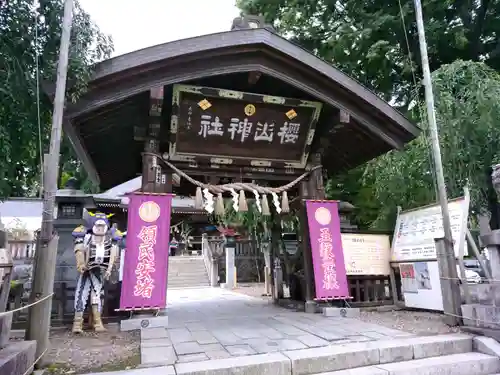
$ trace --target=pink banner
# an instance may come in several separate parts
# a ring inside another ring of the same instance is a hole
[[[166,303],[170,225],[172,195],[131,194],[128,208],[128,221],[125,256],[121,291],[120,310],[132,310],[166,308]]]
[[[343,253],[337,201],[327,201],[305,200],[306,207],[314,273],[316,293],[316,299],[345,299],[350,298]]]

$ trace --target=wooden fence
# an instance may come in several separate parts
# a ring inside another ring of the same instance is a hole
[[[368,307],[386,305],[394,305],[393,292],[389,276],[375,275],[353,275],[348,277],[348,281],[350,292],[352,299],[347,302],[354,307]]]

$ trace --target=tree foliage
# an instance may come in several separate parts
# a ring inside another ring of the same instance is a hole
[[[471,193],[472,208],[478,213],[487,209],[487,192],[485,173],[491,165],[500,161],[500,128],[497,123],[500,113],[500,103],[498,99],[500,92],[500,75],[483,63],[458,61],[443,66],[432,74],[437,118],[445,179],[449,196],[454,197],[463,195],[463,187],[468,183]],[[432,202],[435,198],[435,189],[428,143],[424,134],[408,145],[403,152],[393,151],[370,163],[367,167],[365,177],[373,179],[374,195],[382,202],[397,202],[405,208],[409,208]]]
[[[264,0],[237,0],[238,5],[244,13],[262,15],[277,28],[278,32],[334,65],[395,105],[409,117],[420,123],[424,131],[421,137],[408,145],[402,153],[394,151],[348,173],[340,176],[332,176],[327,185],[329,197],[351,201],[357,208],[354,220],[360,227],[392,228],[397,205],[408,208],[430,203],[436,199],[426,125],[426,114],[414,104],[422,101],[423,91],[420,84],[421,64],[413,0],[277,0],[272,2]],[[500,71],[500,43],[497,36],[500,31],[500,0],[489,0],[475,2],[422,0],[431,71],[435,72],[433,76],[439,129],[446,181],[450,197],[461,195],[465,182],[469,180],[474,210],[484,210],[486,196],[485,169],[497,160],[498,136],[493,120],[498,114],[498,77],[495,71]]]
[[[237,4],[244,13],[262,15],[277,28],[278,32],[341,69],[389,101],[393,101],[405,110],[415,96],[412,67],[420,78],[421,66],[413,0],[263,0],[237,0]],[[431,71],[438,69],[441,65],[451,63],[458,59],[485,62],[496,70],[500,70],[500,43],[497,37],[500,33],[500,0],[470,1],[422,0]]]
[[[33,6],[33,1],[23,0],[11,0],[6,2],[0,2],[0,197],[36,194],[40,181],[40,142],[42,154],[48,151],[51,124],[52,106],[50,98],[44,94],[42,88],[55,82],[63,13],[63,0],[40,0],[38,11]],[[113,47],[111,39],[100,32],[87,14],[76,1],[74,9],[74,16],[69,55],[68,86],[67,100],[74,101],[85,90],[86,84],[92,72],[92,66],[98,61],[110,56]],[[61,172],[82,177],[81,167],[71,150],[65,143],[61,149]],[[37,55],[38,57],[38,73],[40,84],[40,96],[38,102],[37,93]]]

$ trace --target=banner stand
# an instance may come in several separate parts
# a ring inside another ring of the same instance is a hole
[[[315,300],[343,300],[350,299],[342,243],[340,228],[340,221],[337,201],[317,200],[305,200],[313,266],[316,295]]]
[[[129,196],[127,235],[127,247],[125,253],[121,291],[120,306],[119,311],[138,312],[138,317],[121,321],[121,330],[126,331],[149,328],[168,327],[168,317],[164,314],[167,302],[168,264],[172,194],[162,194],[134,193]]]

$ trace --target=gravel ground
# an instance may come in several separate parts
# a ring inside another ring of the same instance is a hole
[[[402,310],[384,311],[373,311],[362,311],[360,320],[371,323],[379,324],[386,327],[401,330],[419,335],[429,335],[456,332],[460,330],[456,327],[450,327],[443,323],[443,318],[442,314],[429,312],[413,311]],[[245,283],[243,284],[238,284],[238,288],[234,290],[235,292],[255,297],[270,299],[270,297],[262,297],[264,290],[264,283]]]
[[[362,311],[360,319],[365,322],[379,324],[386,327],[397,329],[412,333],[419,335],[426,335],[450,333],[458,332],[460,330],[456,327],[450,327],[443,322],[443,315],[438,313],[416,311],[398,310],[383,312],[375,311]]]
[[[119,325],[107,325],[108,332],[102,333],[86,332],[81,335],[75,335],[67,330],[54,330],[51,334],[50,342],[52,346],[47,357],[48,369],[48,373],[52,375],[73,374],[79,374],[91,372],[112,371],[133,368],[140,364],[140,347],[139,332],[119,332]]]

